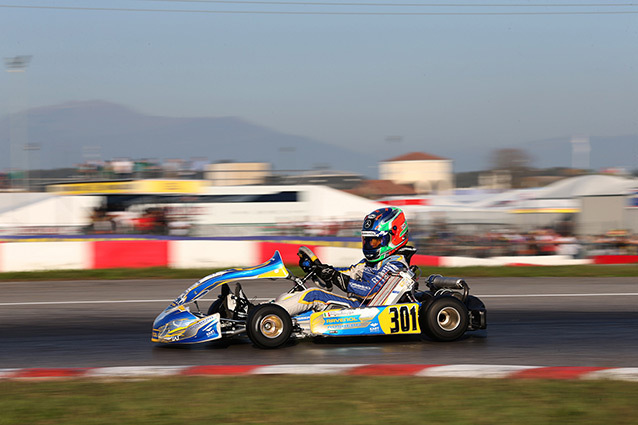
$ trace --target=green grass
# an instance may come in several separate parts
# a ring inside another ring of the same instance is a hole
[[[635,413],[638,383],[602,381],[571,381],[434,379],[406,377],[287,376],[253,376],[249,377],[177,377],[151,380],[110,382],[85,380],[36,382],[0,381],[0,424],[141,424],[331,424],[509,424],[638,424],[638,417]]]
[[[423,277],[433,273],[459,277],[616,277],[633,277],[638,276],[638,263],[628,265],[591,265],[569,266],[532,266],[510,267],[465,267],[455,268],[421,267]],[[59,270],[28,272],[12,272],[0,273],[0,281],[30,281],[53,280],[110,280],[133,279],[198,279],[219,270],[217,269],[175,269],[157,267],[153,268],[126,268],[95,270]],[[289,271],[298,276],[303,275],[299,267],[290,267]]]

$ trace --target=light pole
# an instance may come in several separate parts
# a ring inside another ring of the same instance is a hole
[[[15,87],[16,93],[21,92],[13,96],[14,100],[14,109],[11,114],[9,127],[10,149],[10,172],[17,171],[13,168],[21,169],[22,161],[17,161],[18,157],[21,153],[20,144],[26,151],[27,141],[27,118],[26,95],[26,84],[25,79],[26,69],[31,59],[30,55],[19,56],[4,58],[5,66],[7,72],[24,76],[21,78],[23,86],[21,90]],[[14,189],[14,180],[10,174],[10,188]],[[18,98],[21,94],[24,105],[19,105]],[[21,117],[19,112],[20,106],[23,106],[23,112]],[[20,164],[15,163],[20,162]]]
[[[41,147],[37,144],[28,143],[24,145],[24,149],[26,153],[26,166],[25,177],[26,181],[25,182],[26,190],[30,192],[31,188],[30,169],[32,164],[30,160],[32,151],[38,151]],[[34,167],[34,172],[38,168]],[[37,180],[36,182],[36,189],[37,187]]]
[[[295,165],[295,151],[296,151],[295,147],[285,146],[287,147],[280,147],[279,150],[284,166],[283,171],[286,172],[286,170],[292,170],[292,175],[293,173],[294,175],[296,166]],[[290,162],[286,167],[286,158],[283,154],[289,153],[291,154],[291,158]]]
[[[589,137],[573,137],[571,141],[572,147],[572,168],[579,168],[587,171],[590,167],[590,150],[591,152]]]

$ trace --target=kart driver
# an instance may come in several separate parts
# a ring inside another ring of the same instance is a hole
[[[318,276],[330,290],[333,284],[346,293],[347,298],[319,288],[310,288],[300,292],[282,294],[274,301],[294,316],[309,310],[321,311],[333,304],[348,308],[361,306],[373,297],[381,288],[391,273],[407,270],[409,257],[415,252],[414,248],[406,247],[408,240],[408,226],[403,211],[395,207],[388,207],[374,210],[364,218],[361,234],[364,259],[346,268],[336,268],[320,262],[308,248],[302,246],[299,265],[306,273],[315,268]]]

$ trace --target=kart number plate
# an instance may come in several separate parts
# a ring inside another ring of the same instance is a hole
[[[419,305],[415,303],[413,304],[402,304],[389,306],[382,311],[379,315],[379,320],[383,334],[417,334],[421,332],[418,319]]]

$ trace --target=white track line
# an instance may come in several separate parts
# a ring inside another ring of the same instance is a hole
[[[174,300],[165,300],[89,300],[67,301],[54,301],[32,302],[24,302],[4,303],[0,303],[0,306],[17,306],[40,305],[61,305],[94,304],[109,304],[132,303],[151,303],[160,302],[169,303]]]
[[[71,305],[94,304],[113,304],[136,303],[171,303],[174,299],[140,299],[136,300],[88,300],[66,301],[52,301],[30,302],[8,302],[0,303],[0,306],[26,306],[49,305]],[[587,294],[505,294],[483,295],[475,295],[480,298],[519,298],[548,297],[600,297],[623,296],[638,296],[638,293],[589,293]],[[254,298],[250,301],[268,301],[273,298]],[[213,301],[213,299],[200,299],[201,302]]]
[[[30,302],[10,302],[0,303],[0,306],[26,306],[49,305],[61,305],[96,304],[111,304],[134,303],[170,303],[174,301],[174,299],[147,299],[149,300],[140,299],[138,300],[88,300],[66,301],[52,301]],[[268,301],[273,298],[255,298],[250,301]],[[201,299],[197,302],[207,302],[214,301],[214,299]]]
[[[573,294],[544,293],[542,294],[506,294],[484,295],[476,295],[477,297],[482,298],[518,298],[541,297],[584,297],[617,296],[638,296],[638,293],[597,293]]]

